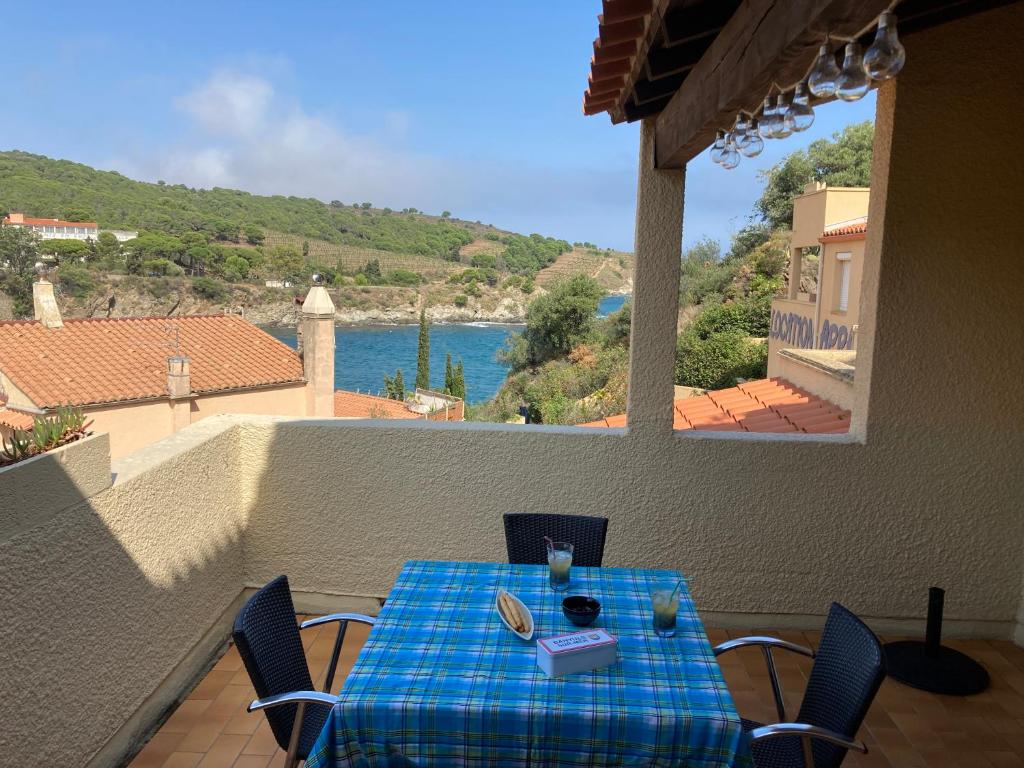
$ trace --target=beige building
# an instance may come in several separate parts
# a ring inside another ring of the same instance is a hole
[[[41,279],[34,284],[35,320],[0,322],[0,434],[8,435],[13,429],[30,429],[35,416],[68,404],[82,408],[92,423],[92,431],[110,433],[111,457],[120,458],[214,414],[256,414],[299,417],[333,416],[334,350],[334,307],[324,287],[312,288],[303,306],[302,321],[306,352],[297,354],[293,349],[236,315],[62,320],[49,280]]]
[[[855,350],[859,319],[860,291],[867,226],[869,188],[830,188],[820,182],[811,182],[794,202],[792,243],[787,297],[772,301],[768,369],[769,376],[780,376],[782,372],[778,351],[785,349]],[[801,278],[806,251],[817,247],[819,254],[815,293],[801,292]]]

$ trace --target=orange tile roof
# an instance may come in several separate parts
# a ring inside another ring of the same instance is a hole
[[[827,228],[819,239],[819,242],[825,242],[843,240],[863,239],[866,235],[867,229],[867,217]]]
[[[66,221],[53,218],[45,218],[25,217],[20,221],[12,222],[11,217],[6,215],[3,220],[3,224],[18,226],[22,225],[29,226],[48,226],[97,228],[97,222],[78,222]]]
[[[0,407],[0,425],[14,429],[28,430],[32,428],[34,424],[34,416],[31,414]]]
[[[65,320],[62,328],[51,329],[35,321],[0,322],[0,369],[38,408],[51,408],[64,404],[79,406],[167,396],[167,358],[178,353],[190,358],[191,391],[203,393],[303,381],[303,366],[293,349],[236,315],[200,316]]]
[[[640,49],[641,42],[646,36],[654,8],[653,0],[602,0],[603,13],[598,16],[598,38],[594,39],[588,86],[583,98],[583,113],[591,115],[612,109],[621,101],[634,60]]]
[[[334,415],[338,417],[361,418],[416,419],[424,418],[422,414],[418,414],[412,411],[402,402],[392,399],[342,390],[336,390],[334,394]]]
[[[674,429],[681,430],[689,429],[707,431],[742,431],[762,433],[789,433],[836,434],[849,432],[850,412],[799,388],[784,379],[775,378],[748,382],[729,389],[713,391],[701,396],[679,399],[674,402]],[[621,427],[626,425],[626,415],[617,415],[580,425],[588,427]]]

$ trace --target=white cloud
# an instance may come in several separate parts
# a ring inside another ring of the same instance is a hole
[[[212,134],[233,137],[243,137],[257,134],[265,127],[268,107],[274,94],[272,84],[258,77],[229,71],[221,71],[216,73],[203,85],[180,99],[177,105],[197,121],[206,130]]]
[[[482,221],[523,232],[536,232],[622,248],[631,248],[635,178],[633,167],[583,169],[509,166],[495,156],[474,161],[443,158],[411,151],[403,145],[414,118],[399,109],[382,114],[379,129],[372,135],[354,134],[278,94],[269,80],[248,73],[221,70],[177,101],[177,106],[192,120],[194,130],[172,147],[114,161],[113,166],[128,176],[205,187],[217,186],[238,188],[259,194],[284,194],[348,202],[367,201],[397,209],[411,206],[434,213],[446,209],[463,218]]]

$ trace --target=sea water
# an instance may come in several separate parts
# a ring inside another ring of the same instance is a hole
[[[418,325],[373,325],[369,326],[337,326],[336,331],[335,388],[376,394],[383,390],[383,375],[394,376],[396,368],[402,368],[405,386],[411,390],[415,385],[418,337]],[[507,374],[507,366],[498,360],[497,354],[510,337],[523,329],[522,325],[481,323],[430,325],[430,376],[432,389],[443,390],[446,354],[451,353],[454,364],[463,360],[468,402],[477,403],[490,399],[498,392]],[[604,316],[621,308],[627,297],[617,295],[605,297],[600,303],[598,314]],[[268,327],[267,331],[294,348],[296,344],[296,332],[294,327]]]

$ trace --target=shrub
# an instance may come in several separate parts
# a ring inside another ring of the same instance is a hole
[[[154,277],[183,275],[184,271],[181,267],[165,258],[156,258],[143,261],[141,265],[142,273],[147,276]]]
[[[471,280],[465,287],[465,291],[468,295],[476,297],[480,296],[480,290],[476,280]]]
[[[746,335],[732,331],[712,334],[703,339],[691,326],[678,336],[675,369],[675,384],[708,389],[718,389],[736,386],[738,379],[762,378],[766,375],[767,345],[763,342],[751,342]]]
[[[490,253],[477,253],[472,256],[471,260],[471,264],[474,268],[491,269],[496,269],[497,265],[497,260],[494,254]]]
[[[205,277],[197,277],[192,280],[192,289],[194,293],[206,299],[213,301],[220,301],[227,297],[227,292],[224,286],[219,282],[213,279]]]
[[[768,296],[755,299],[741,300],[726,304],[708,305],[694,320],[689,328],[702,339],[706,339],[713,334],[727,332],[756,337],[767,337],[769,333],[771,301]]]
[[[163,299],[171,293],[171,285],[166,277],[148,279],[145,282],[145,288],[149,294],[158,299]]]
[[[355,285],[360,286],[365,286],[369,284],[369,280],[366,275],[360,272],[355,275],[354,280]]]
[[[421,274],[405,269],[397,269],[387,273],[387,282],[394,285],[418,285],[422,280]]]
[[[585,275],[575,275],[571,278],[558,280],[550,286],[548,293],[534,300],[527,310],[526,328],[522,335],[526,343],[526,360],[515,362],[533,366],[558,357],[567,355],[571,349],[586,340],[594,325],[597,308],[604,291],[596,281]]]
[[[464,294],[459,294],[454,297],[453,302],[456,307],[463,308],[467,306],[468,302],[468,297]]]
[[[91,273],[85,268],[68,263],[57,270],[60,286],[65,293],[79,299],[87,297],[95,288],[95,282]]]

